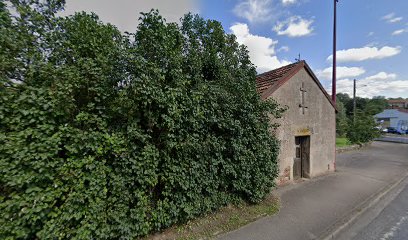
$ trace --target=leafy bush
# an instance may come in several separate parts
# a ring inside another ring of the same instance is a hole
[[[4,2],[0,3],[0,148],[0,239],[57,239],[131,239],[214,210],[228,203],[241,199],[251,202],[258,202],[270,191],[277,173],[278,141],[269,134],[273,128],[269,120],[270,116],[279,117],[282,110],[272,101],[261,101],[255,89],[255,69],[249,60],[247,49],[236,43],[234,36],[225,33],[220,23],[187,14],[180,24],[166,23],[156,10],[143,15],[137,33],[123,35],[114,26],[101,23],[95,14],[78,13],[63,19],[54,14],[63,7],[63,1],[11,1],[17,12],[13,18]]]
[[[373,117],[358,110],[355,121],[351,120],[350,120],[348,129],[347,130],[347,137],[351,143],[355,144],[359,144],[366,143],[372,140],[380,135],[379,130],[375,128],[377,125]]]
[[[336,116],[336,136],[339,137],[343,137],[346,135],[348,127],[348,119],[346,114],[346,110],[343,103],[339,99],[336,103],[337,109],[338,110]]]

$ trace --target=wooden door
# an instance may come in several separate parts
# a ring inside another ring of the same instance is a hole
[[[310,137],[308,136],[306,136],[302,138],[301,149],[301,153],[302,175],[301,173],[302,178],[310,178]]]
[[[301,152],[302,154],[301,145],[301,137],[295,137],[295,155],[293,167],[293,176],[294,180],[296,180],[302,177],[302,172],[301,167],[302,169],[301,158]]]
[[[299,137],[295,137],[295,155],[293,169],[293,176],[294,180],[296,180],[300,178],[309,178],[310,176],[310,137],[308,136],[303,136]]]

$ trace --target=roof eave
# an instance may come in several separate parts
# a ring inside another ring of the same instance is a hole
[[[272,85],[266,90],[262,93],[261,98],[263,100],[267,99],[269,97],[279,88],[292,77],[301,69],[304,67],[304,61],[303,61],[295,67],[289,71],[277,81],[277,83]]]
[[[337,113],[338,111],[337,107],[336,106],[331,99],[331,98],[323,87],[320,82],[306,62],[303,60],[294,68],[289,71],[275,84],[270,87],[262,93],[261,98],[263,100],[267,99],[269,97],[278,89],[292,77],[296,74],[303,68],[307,69],[306,70],[312,78],[316,83],[325,96]]]

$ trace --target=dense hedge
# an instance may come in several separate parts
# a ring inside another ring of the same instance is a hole
[[[273,127],[269,121],[269,116],[279,117],[281,110],[273,101],[261,101],[255,89],[255,70],[249,59],[247,50],[236,43],[234,36],[224,32],[221,23],[186,14],[180,24],[168,23],[155,11],[144,14],[135,34],[121,34],[114,26],[100,22],[95,14],[78,13],[64,18],[55,17],[55,13],[63,7],[63,1],[13,1],[9,3],[17,9],[14,17],[10,14],[5,1],[0,2],[0,239],[114,239],[118,238],[131,239],[182,222],[240,199],[256,203],[270,191],[277,173],[278,141],[269,134]]]

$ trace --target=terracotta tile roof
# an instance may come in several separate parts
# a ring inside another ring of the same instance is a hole
[[[406,99],[393,99],[391,100],[387,100],[388,103],[407,103],[408,101],[408,99],[404,100]]]
[[[295,74],[303,68],[308,72],[311,77],[316,83],[335,110],[337,111],[336,105],[333,102],[330,97],[317,78],[306,62],[306,61],[302,60],[302,61],[297,62],[260,74],[256,78],[256,86],[259,93],[262,99],[265,99],[270,96],[270,95],[287,81],[292,78]]]
[[[261,74],[256,77],[256,86],[258,91],[261,95],[268,89],[273,85],[278,83],[279,81],[284,79],[284,75],[285,76],[292,70],[302,62],[297,62],[269,71]]]

